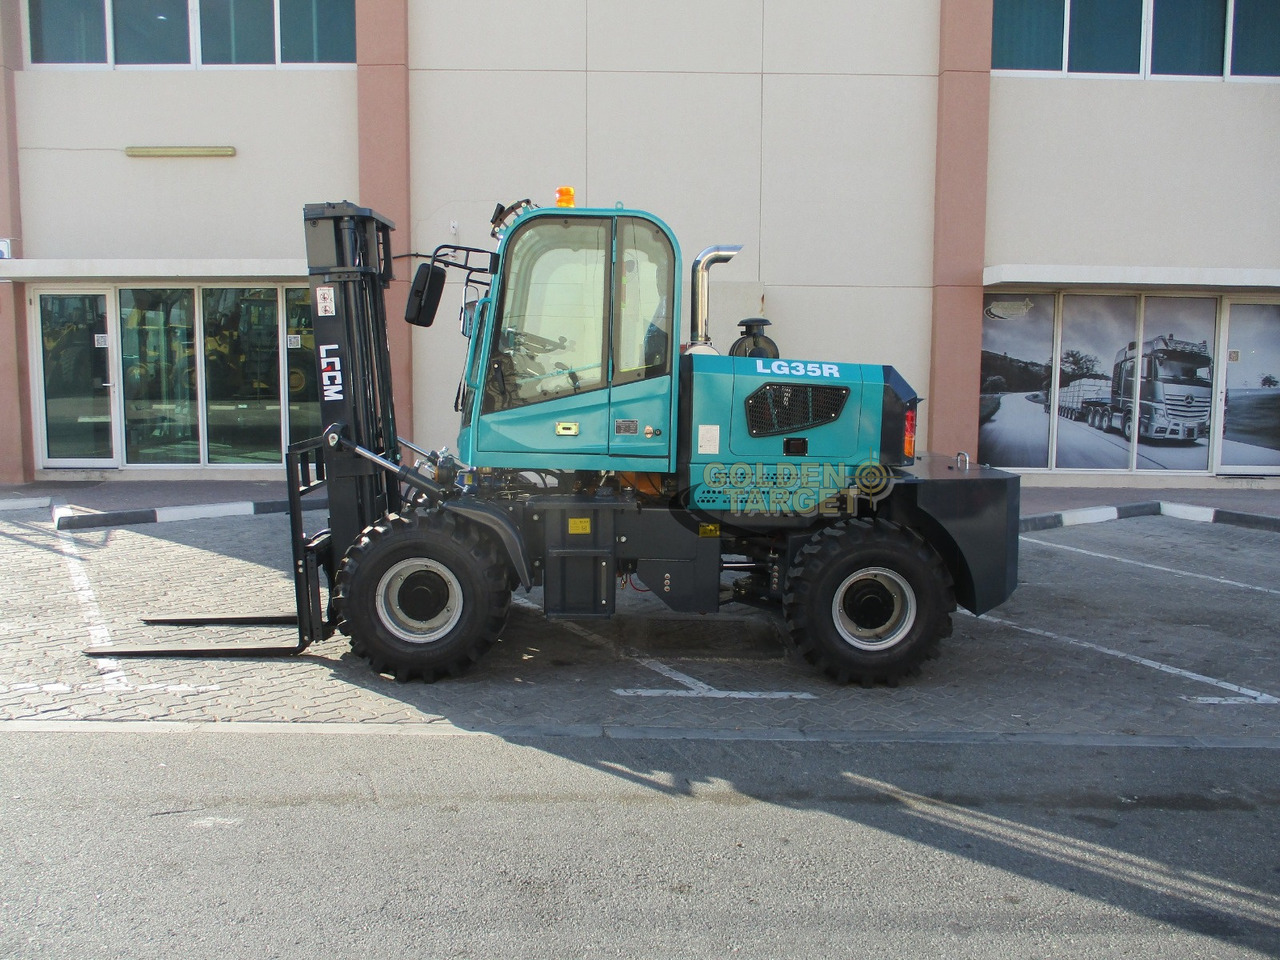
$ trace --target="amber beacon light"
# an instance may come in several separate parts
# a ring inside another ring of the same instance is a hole
[[[575,189],[571,186],[562,186],[557,188],[556,193],[556,206],[570,208],[575,207]]]

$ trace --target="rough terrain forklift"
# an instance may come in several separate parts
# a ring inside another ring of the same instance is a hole
[[[432,681],[465,671],[488,650],[504,627],[513,590],[539,587],[548,618],[611,617],[619,581],[638,580],[673,611],[712,614],[729,602],[780,608],[793,650],[835,681],[895,684],[935,654],[957,602],[979,615],[1006,600],[1016,585],[1019,478],[957,458],[914,456],[917,394],[889,365],[783,359],[756,317],[723,356],[713,348],[707,321],[707,274],[740,248],[711,246],[692,261],[688,326],[682,322],[680,246],[661,219],[636,210],[575,208],[563,196],[556,207],[499,206],[492,219],[496,251],[445,244],[421,259],[405,311],[408,323],[431,327],[451,271],[466,291],[460,323],[469,345],[455,404],[461,423],[456,452],[423,450],[396,436],[383,293],[392,276],[389,220],[349,203],[308,205],[304,210],[323,434],[288,450],[300,648],[340,630],[379,673]],[[314,536],[303,531],[305,496],[327,489],[329,527]],[[322,603],[320,570],[330,589]]]

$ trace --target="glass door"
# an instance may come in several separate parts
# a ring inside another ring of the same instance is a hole
[[[43,422],[41,461],[50,466],[115,466],[118,462],[113,398],[115,387],[112,379],[111,340],[108,333],[107,296],[101,293],[78,293],[70,294],[41,294],[38,298],[41,393]]]
[[[1218,472],[1238,474],[1280,474],[1280,303],[1230,303],[1227,314],[1226,361],[1218,399],[1222,409]]]

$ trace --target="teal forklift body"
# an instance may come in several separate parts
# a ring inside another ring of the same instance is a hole
[[[808,512],[824,499],[849,487],[860,466],[882,462],[882,409],[886,386],[885,367],[878,365],[785,359],[745,358],[697,354],[682,358],[688,369],[689,417],[686,421],[690,503],[699,509],[766,514]]]

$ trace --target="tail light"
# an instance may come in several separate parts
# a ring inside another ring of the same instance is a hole
[[[906,410],[904,416],[903,449],[904,458],[908,460],[914,459],[915,453],[916,429],[916,411],[914,407]]]

